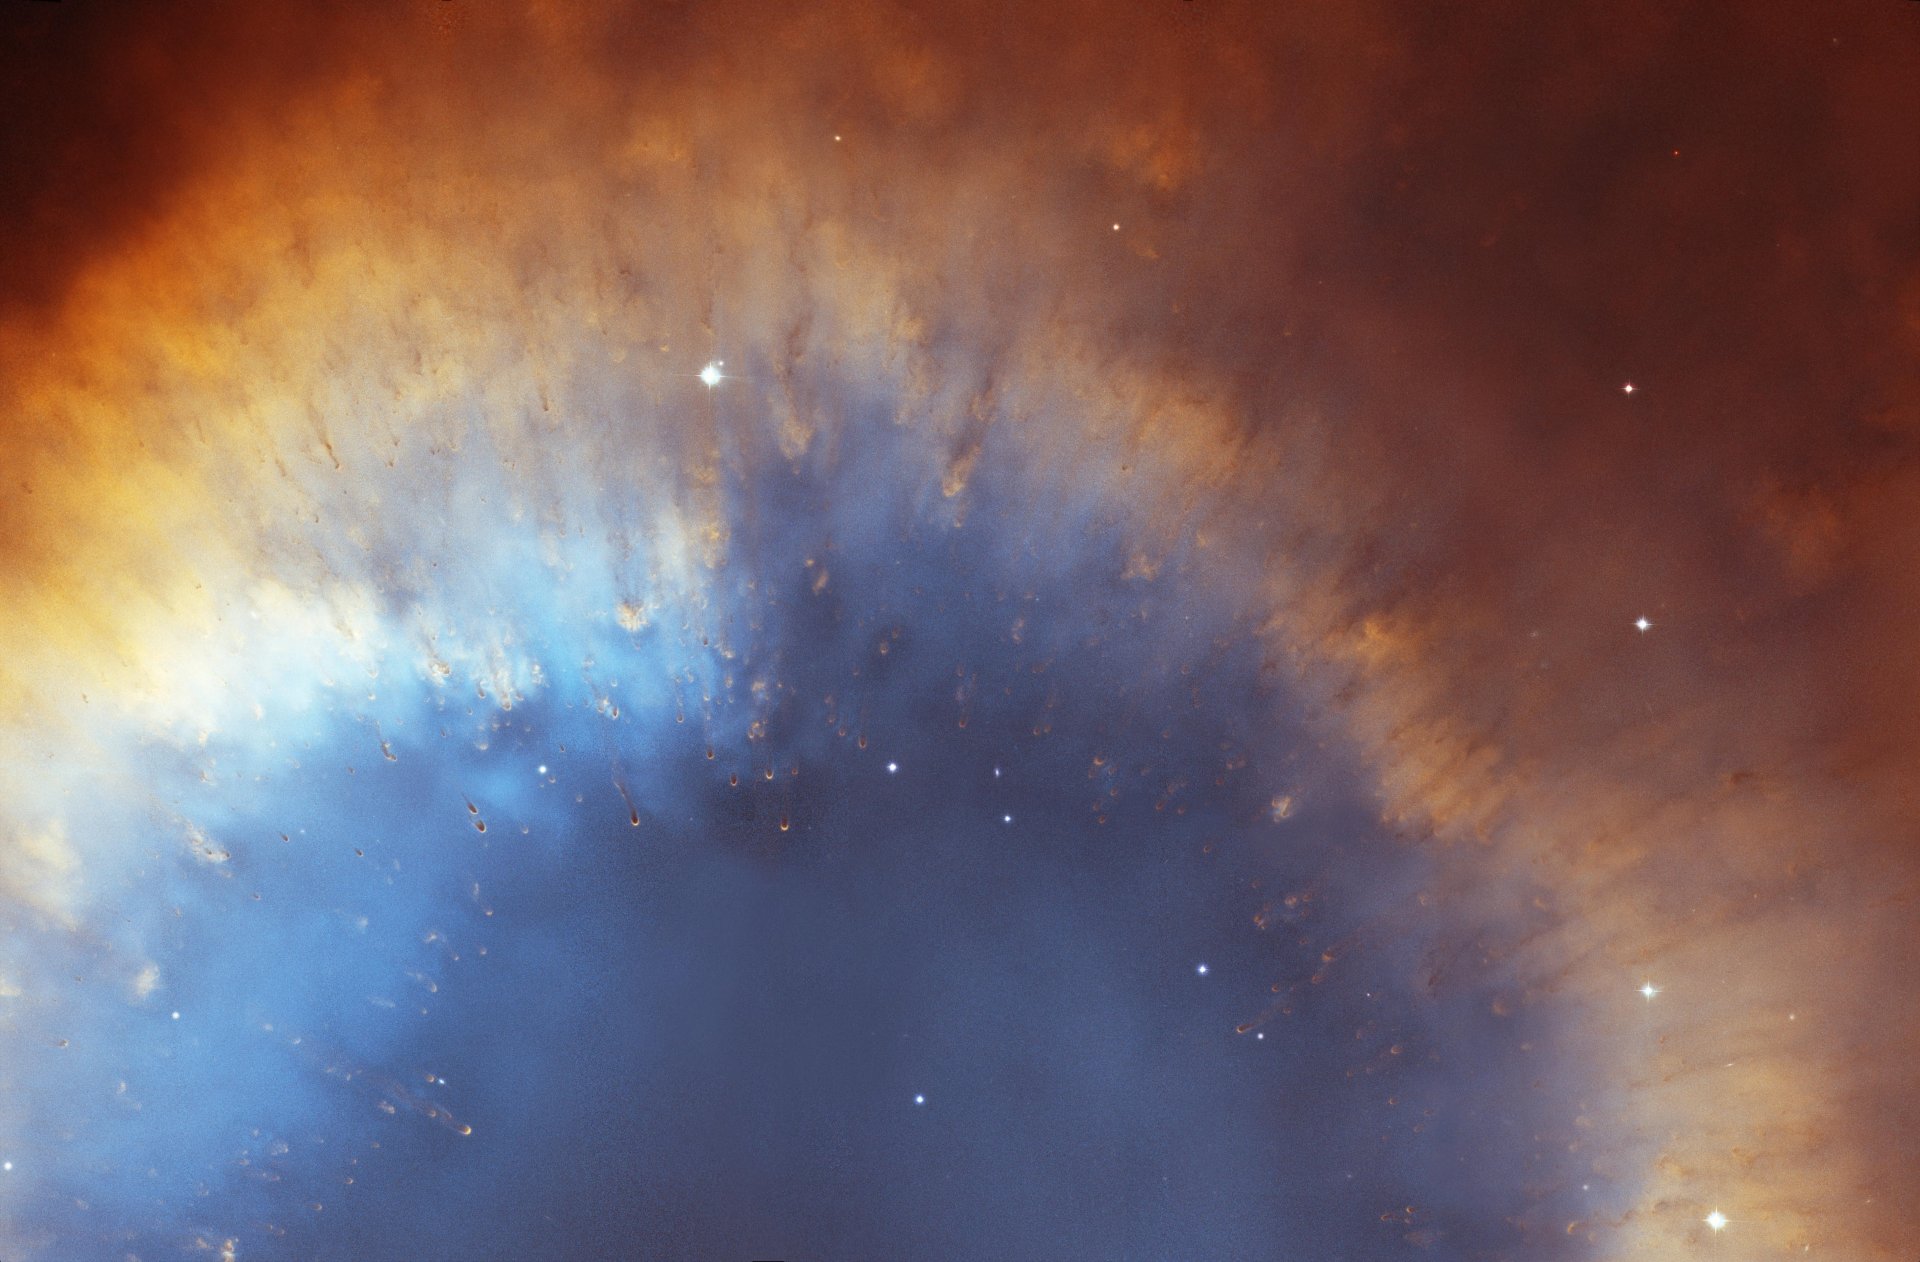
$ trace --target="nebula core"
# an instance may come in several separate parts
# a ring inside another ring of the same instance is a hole
[[[1912,1259],[1920,1154],[1920,4],[1066,3],[117,5],[67,0],[0,15],[0,1260],[963,1259]]]

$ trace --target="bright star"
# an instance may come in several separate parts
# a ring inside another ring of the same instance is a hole
[[[924,1106],[926,1098],[923,1094],[916,1094],[914,1097],[914,1104],[917,1106]]]
[[[10,1172],[13,1168],[13,1163],[10,1161],[0,1162],[0,1170],[2,1170]]]
[[[174,1010],[171,1014],[171,1019],[177,1021],[180,1019],[180,1013]]]
[[[1649,1002],[1660,992],[1660,988],[1648,981],[1638,990]]]
[[[1717,1233],[1723,1230],[1728,1224],[1729,1220],[1721,1211],[1715,1209],[1706,1216],[1704,1220],[1711,1230]]]
[[[1623,393],[1630,394],[1634,393],[1636,388],[1632,382],[1628,382],[1623,385],[1622,390]]]
[[[699,379],[710,389],[716,386],[724,377],[719,367],[723,361],[716,361],[706,365],[699,373]]]
[[[1209,972],[1209,966],[1203,962],[1196,966],[1196,973],[1201,976],[1206,976]]]
[[[898,769],[898,765],[897,762],[889,762],[887,765],[886,770],[891,774],[897,773]]]
[[[537,769],[538,774],[543,775],[548,774],[548,767],[545,765],[540,765]]]
[[[1003,823],[1011,824],[1013,817],[1009,814],[1005,814],[1003,817]]]
[[[1641,615],[1633,624],[1637,630],[1644,634],[1654,625],[1650,620]]]

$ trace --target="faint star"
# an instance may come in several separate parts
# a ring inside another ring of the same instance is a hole
[[[707,364],[698,374],[701,381],[710,389],[716,386],[723,378],[723,374],[720,369],[721,360]]]
[[[1641,615],[1633,624],[1638,631],[1644,634],[1654,625],[1650,620]]]
[[[1709,1226],[1711,1230],[1717,1233],[1723,1230],[1728,1225],[1729,1219],[1720,1211],[1716,1209],[1707,1215],[1703,1221]]]

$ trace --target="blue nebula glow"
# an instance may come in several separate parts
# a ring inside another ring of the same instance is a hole
[[[606,534],[552,538],[498,515],[466,539],[454,610],[415,671],[395,649],[248,730],[181,745],[129,744],[118,788],[72,804],[70,830],[136,837],[80,936],[14,923],[9,956],[36,979],[10,1037],[9,1081],[27,1082],[15,1202],[61,1257],[169,1256],[205,1239],[293,1257],[613,1257],[650,1240],[681,1256],[1034,1257],[1035,1241],[1073,1239],[1078,1256],[1386,1255],[1439,1239],[1464,1252],[1500,1247],[1476,1184],[1528,1179],[1565,1149],[1511,1140],[1552,1125],[1500,1089],[1523,1057],[1470,990],[1438,1001],[1419,985],[1443,944],[1417,901],[1423,860],[1381,837],[1335,761],[1315,752],[1241,614],[1177,561],[1151,579],[1127,575],[1128,521],[1091,515],[1037,547],[1029,498],[1009,471],[982,464],[966,526],[874,489],[858,456],[835,469],[770,465],[728,487],[733,558],[623,615]],[[1221,985],[1168,982],[1204,951]],[[943,1107],[903,1129],[896,1100]],[[668,543],[631,571],[672,574]],[[877,428],[859,432],[875,463],[893,458]],[[1277,822],[1270,802],[1285,791],[1304,804]]]

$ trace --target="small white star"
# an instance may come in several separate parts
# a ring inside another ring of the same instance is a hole
[[[922,1094],[916,1094],[913,1099],[914,1104],[917,1106],[924,1106],[927,1098]]]
[[[1002,769],[996,765],[993,770],[993,774],[995,778],[1001,778],[1002,774]]]
[[[1629,395],[1635,392],[1636,387],[1633,383],[1629,381],[1622,386],[1622,392]]]
[[[181,1015],[178,1011],[174,1011],[170,1014],[172,1020],[178,1021]]]
[[[1264,1040],[1264,1032],[1256,1032],[1256,1040]]]
[[[716,386],[725,376],[721,371],[721,366],[724,361],[717,361],[707,364],[698,375],[700,380],[710,389]]]
[[[1008,824],[1012,824],[1013,817],[1009,814],[1003,814],[1003,823]]]
[[[898,763],[890,761],[885,767],[889,774],[895,774],[898,770]]]
[[[1121,231],[1121,225],[1118,223],[1114,223],[1112,226],[1112,230],[1116,232]]]
[[[1206,963],[1202,962],[1197,965],[1195,970],[1197,975],[1202,976],[1208,975],[1209,971],[1209,967]]]
[[[1647,981],[1639,988],[1639,992],[1650,1002],[1656,995],[1660,993],[1660,988],[1654,985],[1651,981]]]
[[[1644,616],[1640,616],[1633,624],[1636,629],[1643,634],[1650,630],[1654,624]]]
[[[1725,1229],[1728,1224],[1729,1220],[1720,1210],[1716,1209],[1707,1215],[1703,1221],[1708,1225],[1713,1232],[1717,1233]]]
[[[10,1160],[8,1161],[0,1162],[0,1169],[9,1172],[13,1170],[13,1164]]]
[[[548,767],[545,765],[540,765],[537,769],[538,774],[543,776],[548,774]]]

